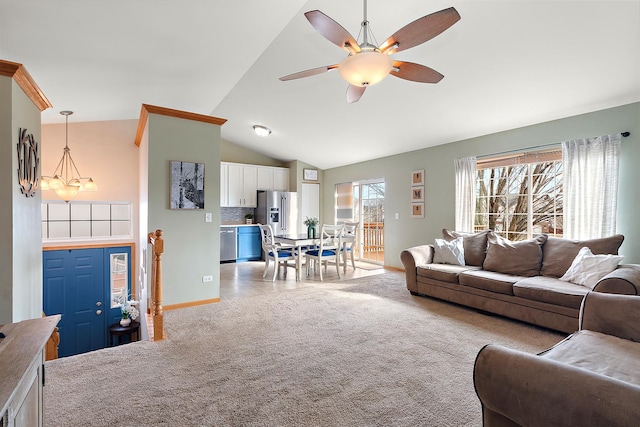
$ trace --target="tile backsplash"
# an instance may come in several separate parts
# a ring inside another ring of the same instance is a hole
[[[255,214],[255,208],[245,208],[221,207],[221,223],[232,223],[236,222],[241,223],[245,222],[244,214],[250,213]]]

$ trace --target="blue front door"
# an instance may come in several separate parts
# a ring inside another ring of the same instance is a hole
[[[109,256],[116,248],[92,248],[90,249],[57,250],[43,251],[43,310],[46,315],[61,314],[61,319],[58,325],[60,334],[59,356],[63,357],[95,350],[106,347],[109,341],[108,326],[119,319],[119,308],[111,308],[109,269]],[[129,256],[129,272],[130,270],[130,247],[118,248],[120,252],[128,251]]]

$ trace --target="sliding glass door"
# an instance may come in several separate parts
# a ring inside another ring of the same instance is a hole
[[[385,185],[384,180],[375,180],[340,184],[336,185],[336,223],[353,221],[359,223],[358,238],[358,246],[356,254],[356,260],[378,264],[384,264],[384,207]]]

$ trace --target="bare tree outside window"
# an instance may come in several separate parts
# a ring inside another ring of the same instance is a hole
[[[478,166],[476,185],[476,205],[475,230],[491,229],[509,240],[524,240],[543,233],[555,236],[562,237],[563,231],[562,221],[563,215],[562,160],[556,160],[483,168]]]

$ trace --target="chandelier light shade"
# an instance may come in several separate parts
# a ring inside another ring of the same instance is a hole
[[[350,55],[342,62],[338,68],[339,73],[341,74],[342,78],[352,85],[362,87],[374,85],[384,79],[392,69],[393,61],[388,55],[377,50],[367,51],[363,51]]]
[[[66,121],[65,126],[65,146],[62,157],[55,170],[51,176],[43,176],[41,180],[41,186],[42,190],[51,190],[55,191],[58,197],[66,202],[68,202],[76,197],[79,191],[97,191],[97,186],[91,177],[82,177],[71,156],[68,144],[68,116],[74,113],[71,111],[61,111],[60,114],[65,116]]]

